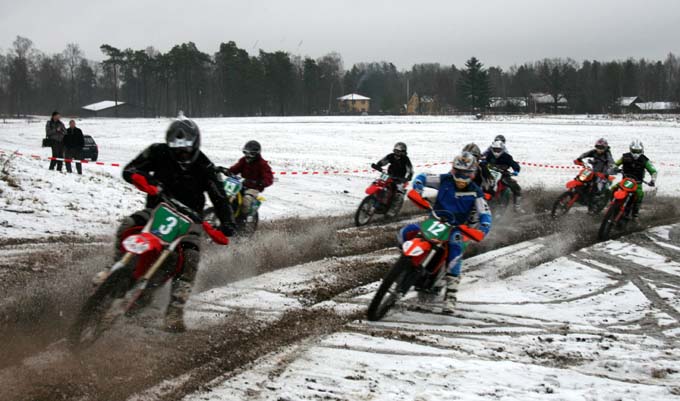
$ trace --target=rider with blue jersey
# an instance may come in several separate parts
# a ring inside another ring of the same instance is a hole
[[[449,222],[456,225],[465,224],[468,220],[472,211],[476,211],[479,217],[479,228],[486,236],[491,228],[492,217],[481,188],[473,182],[476,169],[476,159],[470,152],[464,152],[454,158],[452,170],[448,173],[439,175],[425,174],[420,174],[413,180],[413,188],[420,193],[427,187],[432,188],[438,191],[435,203],[433,208],[439,216],[448,216]],[[449,240],[449,250],[447,263],[446,288],[443,309],[443,313],[450,314],[454,312],[460,280],[462,257],[464,249],[463,236],[459,229],[454,229]],[[415,224],[409,224],[400,231],[400,243],[406,241],[419,231],[419,226]]]

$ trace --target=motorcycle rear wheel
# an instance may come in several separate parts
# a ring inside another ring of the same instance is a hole
[[[415,278],[416,273],[409,258],[401,256],[399,260],[395,263],[385,276],[371,302],[367,311],[367,317],[369,321],[377,321],[383,318],[386,314],[396,303],[398,299],[397,294],[404,295],[411,287]]]
[[[113,272],[95,291],[88,299],[80,311],[74,323],[71,327],[68,334],[68,341],[71,349],[76,350],[81,350],[90,346],[107,330],[112,326],[115,320],[105,319],[116,305],[116,300],[121,300],[132,283],[132,279],[130,270],[126,268],[121,268]]]
[[[374,204],[374,197],[369,195],[363,199],[358,208],[355,214],[354,220],[357,227],[361,227],[369,223],[372,219],[376,211]]]

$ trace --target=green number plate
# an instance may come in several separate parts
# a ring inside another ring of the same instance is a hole
[[[628,180],[624,182],[624,187],[630,189],[634,187],[635,183],[629,180]]]
[[[161,205],[155,210],[151,227],[151,232],[164,241],[168,243],[185,234],[189,231],[191,225],[190,221],[178,215],[171,209],[163,205]]]
[[[451,226],[442,223],[435,219],[429,219],[421,224],[421,231],[425,239],[429,240],[448,241],[452,228]]]
[[[235,178],[229,177],[224,182],[224,186],[226,194],[229,198],[236,195],[241,191],[242,185],[241,181]]]

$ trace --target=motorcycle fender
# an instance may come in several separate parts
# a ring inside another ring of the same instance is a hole
[[[619,190],[614,193],[614,198],[618,200],[622,200],[626,198],[629,195],[624,191]]]
[[[571,189],[579,187],[584,185],[583,182],[576,180],[572,180],[568,182],[567,181],[566,187],[567,189]]]
[[[365,190],[366,194],[371,195],[373,195],[381,189],[379,186],[375,185],[371,185]]]
[[[143,233],[129,236],[122,241],[122,246],[125,251],[138,255],[141,255],[150,252],[162,250],[162,244],[159,238],[152,234],[144,231]]]
[[[404,242],[402,246],[403,254],[412,259],[413,266],[419,266],[432,249],[432,245],[427,241],[420,238],[416,238],[412,240]]]

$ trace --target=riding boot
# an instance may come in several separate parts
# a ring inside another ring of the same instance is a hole
[[[519,196],[514,199],[514,205],[513,205],[515,213],[522,214],[526,213],[525,212],[521,205],[521,199],[523,199]]]
[[[447,275],[445,278],[446,284],[444,300],[443,304],[442,313],[447,314],[452,314],[455,312],[455,308],[457,301],[457,295],[458,289],[460,282],[460,276]]]
[[[184,263],[183,272],[181,276],[172,281],[171,299],[165,314],[165,330],[169,332],[177,333],[186,331],[183,316],[183,312],[192,290],[192,285],[197,272],[199,261],[199,251],[195,249],[184,249]]]

